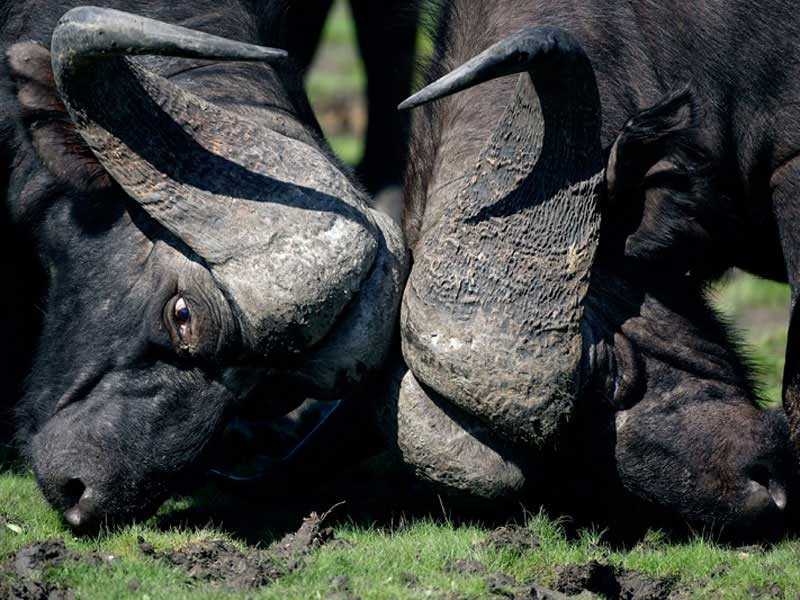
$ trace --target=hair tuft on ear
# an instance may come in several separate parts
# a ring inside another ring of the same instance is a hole
[[[713,155],[703,140],[700,111],[693,90],[687,85],[671,91],[652,107],[641,111],[627,122],[610,151],[606,172],[606,180],[608,199],[606,221],[612,246],[619,246],[626,256],[642,261],[655,262],[683,273],[692,271],[698,267],[697,258],[707,252],[712,239],[730,225],[731,214],[724,198],[717,194],[713,174]]]
[[[38,155],[51,174],[64,183],[82,192],[94,194],[108,191],[116,185],[77,132],[57,91],[54,81],[49,50],[41,44],[30,41],[13,44],[6,52],[10,74],[16,86],[20,115]]]
[[[704,170],[707,160],[698,132],[699,112],[692,89],[688,84],[670,91],[655,105],[638,113],[625,124],[610,152],[606,176],[609,199],[612,204],[632,190],[641,188],[648,172],[662,161],[667,161],[685,170],[695,171]]]

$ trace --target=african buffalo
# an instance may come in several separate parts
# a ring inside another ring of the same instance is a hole
[[[782,72],[784,63],[771,53],[786,46],[755,42],[763,37],[791,40],[775,31],[798,21],[785,1],[755,10],[738,1],[722,5],[666,3],[616,6],[596,1],[450,0],[436,5],[443,12],[428,86],[400,106],[405,109],[424,105],[415,118],[404,230],[414,256],[401,311],[403,353],[409,371],[399,376],[396,405],[390,413],[390,436],[414,471],[446,488],[492,497],[516,493],[537,479],[546,462],[570,455],[591,472],[585,479],[615,480],[631,494],[694,522],[757,533],[782,521],[793,471],[786,422],[780,413],[760,410],[749,371],[728,331],[707,305],[701,280],[658,259],[656,237],[696,233],[694,219],[665,224],[643,219],[638,229],[630,227],[630,206],[642,194],[653,204],[673,202],[676,211],[693,209],[685,200],[706,191],[702,158],[695,142],[700,106],[709,105],[716,111],[702,122],[716,134],[715,145],[743,162],[727,165],[742,177],[739,196],[791,157],[790,129],[783,120],[755,118],[791,90],[791,78],[764,79]],[[747,207],[757,222],[774,223],[767,202]],[[724,228],[731,217],[723,211],[709,222]],[[751,244],[740,250],[755,261]]]
[[[561,0],[554,2],[499,0],[483,6],[444,2],[457,19],[458,10],[479,14],[492,39],[532,25],[564,27],[586,50],[596,74],[603,114],[601,141],[610,161],[609,201],[616,204],[612,222],[626,257],[666,273],[707,281],[734,267],[790,284],[793,296],[783,396],[796,451],[800,451],[800,315],[797,300],[800,283],[800,245],[794,196],[800,171],[796,154],[800,143],[796,80],[800,18],[792,1],[768,0],[755,6],[745,1],[632,3],[612,6],[600,1]],[[624,128],[628,119],[683,86],[688,86],[695,114],[675,156],[663,157],[658,147],[639,139],[635,126]],[[483,102],[490,103],[508,87],[497,86],[490,99],[484,89]],[[632,144],[612,146],[620,129]]]
[[[137,2],[136,16],[107,9],[85,8],[41,11],[40,20],[24,19],[35,7],[8,6],[2,37],[11,44],[0,104],[0,154],[14,233],[33,240],[49,291],[41,306],[22,304],[31,321],[44,320],[36,358],[19,411],[20,437],[46,495],[74,527],[146,515],[195,468],[232,411],[259,402],[272,415],[287,412],[306,397],[345,398],[386,367],[408,262],[398,226],[375,210],[328,151],[302,92],[298,73],[281,52],[241,43],[285,46],[281,1],[254,8],[202,6],[172,8]],[[561,460],[592,465],[599,481],[616,483],[640,498],[699,522],[756,530],[781,520],[789,474],[786,425],[776,413],[759,412],[749,376],[726,331],[710,312],[694,279],[662,275],[624,252],[628,232],[616,217],[653,164],[679,160],[678,179],[694,181],[685,142],[693,127],[691,93],[667,90],[629,112],[633,120],[620,136],[601,129],[591,45],[557,29],[534,28],[514,37],[517,27],[538,25],[532,3],[450,1],[441,7],[444,18],[434,65],[442,75],[498,40],[507,40],[455,80],[464,86],[530,68],[537,88],[524,75],[516,92],[502,79],[465,92],[427,111],[417,121],[406,228],[416,258],[401,319],[405,360],[396,365],[384,419],[405,460],[421,475],[458,492],[497,498],[535,486],[544,463]]]
[[[287,412],[307,397],[338,399],[346,396],[381,366],[390,346],[408,259],[399,227],[385,215],[371,208],[367,197],[327,148],[303,91],[298,70],[283,52],[261,45],[280,45],[290,33],[278,25],[286,7],[278,0],[256,4],[110,2],[102,9],[49,1],[5,3],[0,18],[7,59],[0,98],[0,164],[10,225],[31,239],[46,278],[47,297],[30,313],[43,313],[38,348],[18,411],[18,436],[46,497],[77,528],[148,515],[202,460],[230,410],[259,402],[278,415]]]

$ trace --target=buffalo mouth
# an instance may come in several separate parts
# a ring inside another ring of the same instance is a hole
[[[229,419],[215,447],[214,459],[207,472],[217,481],[226,484],[251,487],[258,484],[269,484],[270,488],[285,493],[302,483],[312,472],[319,473],[321,466],[317,461],[312,461],[308,458],[333,435],[343,409],[343,401],[321,401],[309,398],[303,399],[295,396],[283,406],[298,405],[281,415],[265,419],[256,414],[242,414]]]

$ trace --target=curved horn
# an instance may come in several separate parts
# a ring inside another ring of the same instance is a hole
[[[66,12],[52,35],[52,63],[58,91],[77,129],[105,169],[142,208],[200,257],[235,302],[246,339],[258,342],[265,354],[277,347],[294,352],[320,341],[367,276],[378,252],[376,228],[360,192],[319,147],[275,130],[271,122],[220,107],[141,67],[126,56],[151,54],[233,61],[280,61],[287,55],[282,51],[236,42],[111,9],[84,7]],[[292,118],[283,113],[277,121],[289,123]]]
[[[534,78],[543,69],[564,68],[558,76],[564,79],[572,79],[585,76],[587,83],[594,83],[594,76],[589,59],[581,46],[570,33],[560,28],[544,26],[524,29],[502,40],[448,74],[411,96],[399,105],[400,110],[412,108],[434,101],[500,77],[527,72]]]
[[[115,10],[82,5],[63,14],[52,35],[51,49],[55,77],[63,81],[66,77],[79,76],[80,67],[90,67],[98,58],[114,56],[151,55],[222,60],[275,62],[288,58],[288,53],[284,50],[262,47],[235,41]]]
[[[404,102],[401,107],[417,106],[506,74],[529,72],[521,76],[512,99],[479,156],[475,167],[452,179],[468,182],[456,194],[447,186],[429,188],[426,212],[435,222],[425,224],[405,294],[401,321],[404,357],[418,380],[490,426],[505,438],[540,448],[553,443],[571,415],[581,387],[583,303],[599,238],[600,216],[598,206],[603,180],[599,96],[591,63],[577,42],[564,30],[538,26],[510,36]],[[450,113],[456,121],[452,137],[458,137],[458,119],[473,128],[468,104]],[[439,160],[448,161],[445,142]]]

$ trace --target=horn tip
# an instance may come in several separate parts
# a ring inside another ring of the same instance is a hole
[[[439,98],[439,94],[431,94],[429,88],[424,88],[424,89],[409,97],[398,105],[398,110],[402,111],[415,108],[430,102]]]
[[[264,48],[262,53],[264,60],[270,60],[283,61],[288,59],[289,55],[288,51],[281,49],[268,48]]]

